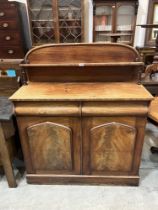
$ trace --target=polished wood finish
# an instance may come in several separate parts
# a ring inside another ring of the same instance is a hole
[[[150,94],[146,90],[145,91],[143,86],[135,84],[129,83],[58,83],[54,85],[53,83],[45,83],[31,82],[28,86],[24,86],[17,91],[10,99],[16,101],[30,101],[34,100],[39,101],[106,101],[138,101],[143,101],[150,100],[151,98]]]
[[[0,46],[1,44],[0,57],[2,59],[10,59],[23,58],[25,54],[25,47],[24,40],[21,28],[21,25],[19,13],[19,4],[15,2],[1,1],[0,6]]]
[[[72,159],[71,155],[72,135],[72,130],[68,127],[62,125],[49,122],[46,122],[42,123],[36,124],[27,128],[27,131],[29,139],[30,151],[32,155],[32,161],[34,165],[35,170],[72,170]],[[39,148],[37,151],[37,147]],[[42,140],[45,139],[45,141]]]
[[[132,156],[134,148],[135,139],[136,131],[134,127],[128,126],[126,124],[122,124],[114,122],[110,123],[101,124],[95,127],[92,127],[90,131],[91,146],[90,157],[90,164],[92,174],[94,172],[92,171],[105,172],[122,171],[122,172],[126,171],[130,171],[132,166]]]
[[[79,64],[98,63],[110,63],[110,62],[114,63],[114,58],[117,63],[123,62],[127,63],[128,62],[134,62],[139,61],[139,56],[136,50],[130,46],[126,47],[125,45],[121,44],[116,45],[111,43],[109,44],[93,43],[95,44],[69,44],[47,45],[40,47],[33,48],[33,49],[29,51],[25,57],[25,63],[34,64],[39,64],[37,65],[44,64]]]
[[[149,113],[148,114],[149,118],[150,118],[156,122],[158,123],[158,97],[155,97],[153,101],[151,103],[149,109]]]
[[[37,117],[29,116],[24,116],[18,117],[18,121],[20,136],[26,164],[27,172],[30,174],[41,174],[45,173],[56,174],[80,174],[80,152],[81,154],[80,120],[77,116],[75,117],[50,117],[46,116],[42,117],[36,116]],[[41,135],[39,137],[39,131]]]
[[[27,172],[27,182],[44,184],[57,183],[108,184],[138,185],[139,181],[139,168],[144,137],[144,132],[149,103],[153,97],[147,92],[143,86],[138,84],[143,66],[139,59],[139,55],[133,48],[126,45],[114,44],[67,44],[65,45],[48,45],[35,48],[30,51],[26,56],[24,62],[21,66],[25,75],[25,85],[18,90],[10,99],[14,102],[15,108]]]

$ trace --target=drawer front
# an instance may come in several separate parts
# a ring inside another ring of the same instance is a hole
[[[17,45],[21,43],[20,38],[20,34],[15,32],[15,31],[9,31],[4,32],[1,32],[0,35],[0,45],[10,46],[11,45]]]
[[[23,48],[11,46],[9,47],[1,47],[0,53],[0,57],[1,59],[5,58],[8,59],[6,58],[11,59],[18,58],[22,58],[24,57],[24,53],[22,49]]]
[[[0,30],[8,30],[6,31],[13,29],[17,29],[18,27],[18,22],[14,20],[0,20]]]
[[[2,8],[1,6],[0,11],[0,21],[1,19],[12,18],[16,18],[18,15],[17,9],[13,7],[13,10],[11,6],[11,8]]]

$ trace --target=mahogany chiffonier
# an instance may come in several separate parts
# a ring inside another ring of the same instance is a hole
[[[37,47],[28,52],[22,65],[25,84],[10,98],[14,104],[16,113],[27,172],[27,182],[40,184],[61,183],[110,184],[138,185],[139,181],[139,169],[142,147],[144,139],[144,132],[149,103],[153,98],[144,87],[139,84],[140,75],[143,68],[143,63],[139,61],[139,55],[132,47],[125,45],[109,43],[110,44],[92,43],[94,44],[81,44],[47,45]]]

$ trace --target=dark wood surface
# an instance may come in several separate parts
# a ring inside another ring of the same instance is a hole
[[[17,2],[13,2],[3,1],[0,4],[0,14],[1,12],[0,21],[0,46],[1,44],[0,57],[2,59],[10,59],[23,58],[25,54],[24,38],[23,37],[21,26],[21,20],[19,14],[19,5]]]
[[[138,185],[139,181],[139,168],[144,137],[144,133],[149,104],[153,97],[148,92],[142,85],[138,85],[139,80],[139,76],[143,66],[140,62],[138,53],[132,48],[128,46],[116,44],[71,44],[69,45],[49,45],[33,49],[26,55],[24,64],[22,67],[25,73],[27,85],[22,87],[10,98],[14,103],[25,161],[27,172],[27,179],[28,183],[41,183],[39,184],[61,183],[113,184]],[[84,73],[78,78],[77,72],[86,72],[86,80],[83,79],[85,75]],[[125,78],[120,82],[120,75]],[[105,72],[109,72],[107,73],[105,79]]]

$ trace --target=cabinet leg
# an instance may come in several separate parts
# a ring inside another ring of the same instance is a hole
[[[14,175],[12,166],[8,151],[4,135],[1,123],[0,124],[0,154],[4,170],[8,183],[9,187],[13,188],[17,186]]]

